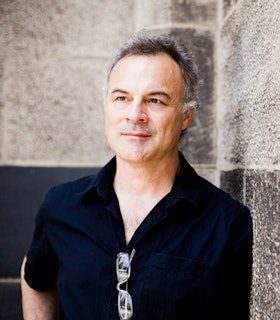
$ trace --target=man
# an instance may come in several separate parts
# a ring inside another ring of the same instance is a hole
[[[252,225],[248,209],[214,186],[197,175],[179,151],[179,139],[192,120],[197,103],[198,74],[189,51],[169,37],[155,37],[142,35],[128,41],[114,61],[110,69],[105,90],[105,122],[107,139],[116,156],[97,174],[50,189],[38,212],[33,240],[28,253],[23,262],[21,273],[22,281],[23,311],[25,319],[144,319],[237,320],[248,319],[251,275]]]

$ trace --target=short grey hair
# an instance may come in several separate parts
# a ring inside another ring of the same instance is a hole
[[[191,51],[187,49],[185,45],[176,41],[171,35],[164,35],[156,36],[144,34],[143,33],[131,38],[121,47],[119,52],[115,57],[110,66],[105,81],[103,90],[105,99],[108,93],[108,85],[110,74],[117,63],[123,58],[127,56],[138,55],[156,55],[164,53],[170,56],[177,64],[180,68],[185,85],[182,104],[182,111],[185,112],[191,107],[198,107],[199,103],[198,94],[199,78],[198,73],[198,69]]]

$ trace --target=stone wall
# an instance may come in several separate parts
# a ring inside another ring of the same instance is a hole
[[[202,175],[250,207],[254,223],[254,273],[251,304],[251,320],[279,319],[280,310],[279,245],[279,78],[279,1],[255,0],[105,0],[101,1],[83,0],[44,1],[28,0],[0,0],[0,224],[0,319],[20,319],[20,297],[18,273],[22,257],[29,243],[36,209],[44,194],[50,186],[94,171],[107,162],[112,155],[104,138],[102,100],[102,83],[108,63],[122,42],[129,36],[144,28],[152,33],[170,33],[187,44],[197,58],[203,82],[201,89],[201,105],[181,145],[181,149],[188,159]]]
[[[251,313],[251,319],[280,319],[280,265],[279,261],[280,210],[279,206],[280,192],[280,176],[279,171],[280,149],[280,88],[279,84],[280,74],[280,62],[279,58],[280,42],[279,30],[280,24],[278,13],[280,9],[280,2],[260,0],[253,1],[245,0],[243,1],[224,1],[225,10],[220,22],[219,54],[217,58],[219,62],[218,113],[219,124],[218,153],[218,162],[221,173],[221,187],[231,192],[239,186],[239,199],[251,209],[254,225],[254,262]]]

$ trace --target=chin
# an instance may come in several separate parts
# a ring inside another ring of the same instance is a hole
[[[116,156],[124,161],[134,163],[139,163],[144,161],[148,159],[149,157],[147,153],[141,152],[134,150],[126,150],[122,152],[115,152]]]

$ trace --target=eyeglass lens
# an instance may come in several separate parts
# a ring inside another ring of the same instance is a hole
[[[125,252],[122,252],[118,254],[117,259],[117,277],[119,282],[123,281],[127,281],[130,275],[130,261],[129,254]]]
[[[132,259],[135,252],[135,250],[133,250],[131,254],[131,256],[129,256],[129,254],[125,252],[120,252],[117,257],[116,264],[116,272],[118,281],[117,288],[118,292],[119,290],[118,297],[118,310],[120,318],[120,319],[125,320],[130,320],[133,314],[133,309],[132,298],[130,294],[128,293],[127,288],[127,282],[130,276],[131,265],[130,264]],[[121,289],[120,286],[125,283],[126,283],[126,290]]]
[[[124,291],[120,291],[118,295],[118,311],[121,319],[126,320],[131,319],[133,312],[133,308],[131,295],[128,292]]]

